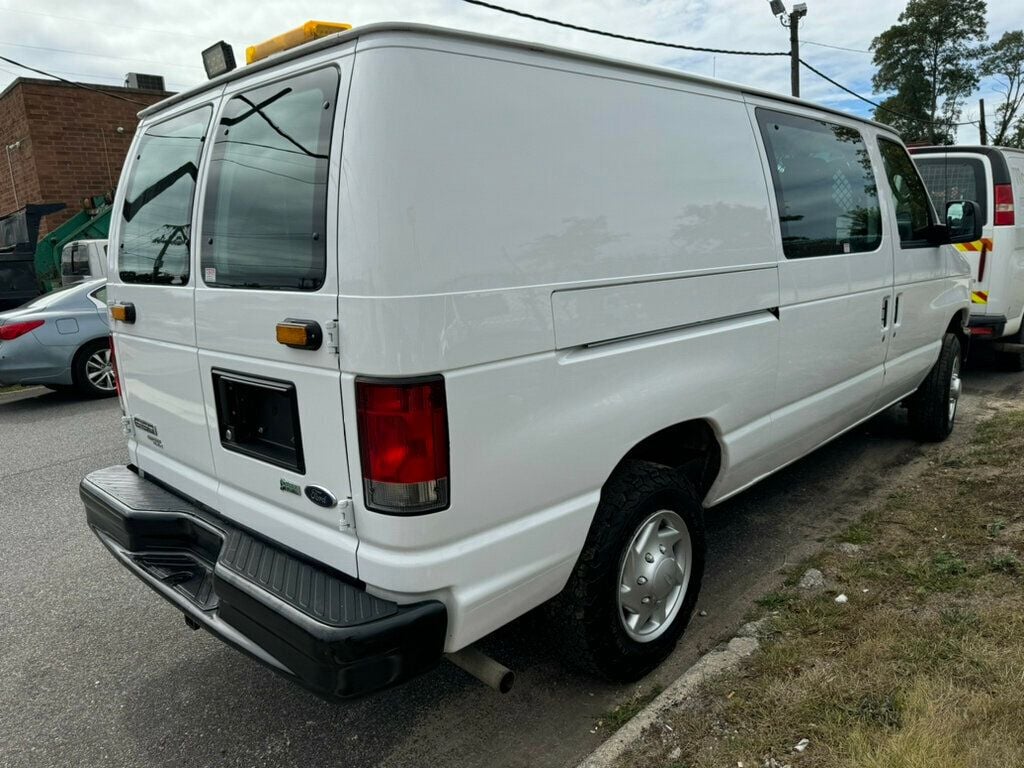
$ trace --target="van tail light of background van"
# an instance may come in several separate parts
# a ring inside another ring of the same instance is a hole
[[[44,320],[33,320],[29,321],[17,322],[0,325],[0,341],[12,341],[36,329],[44,324]]]
[[[999,226],[1011,226],[1015,224],[1015,217],[1012,186],[1009,184],[996,184],[994,187],[994,225]]]
[[[438,376],[407,381],[356,379],[357,416],[365,502],[367,509],[394,514],[421,514],[446,509],[449,503],[449,459],[448,424],[444,378]]]

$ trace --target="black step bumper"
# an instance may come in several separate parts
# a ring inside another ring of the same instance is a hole
[[[986,329],[986,333],[972,334],[972,337],[977,340],[985,340],[991,338],[998,338],[1002,336],[1008,319],[1003,315],[978,315],[972,314],[967,325],[971,329]]]
[[[439,600],[401,605],[368,594],[361,584],[323,565],[301,557],[197,505],[127,467],[117,466],[93,472],[82,481],[80,491],[90,528],[122,564],[185,614],[187,619],[319,695],[334,701],[360,695],[401,682],[432,667],[442,655],[447,620],[445,607]]]

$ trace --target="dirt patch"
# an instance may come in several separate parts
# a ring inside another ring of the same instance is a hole
[[[1024,461],[1024,408],[1001,401],[987,405],[992,417],[978,425],[972,440],[940,447],[920,474],[891,488],[886,497],[834,541],[859,545],[853,556],[832,546],[796,568],[786,587],[765,597],[760,605],[775,612],[763,650],[739,671],[705,685],[696,696],[664,719],[671,728],[651,730],[622,761],[622,766],[759,766],[770,764],[801,766],[903,766],[956,767],[1024,764],[1024,605]],[[811,594],[794,586],[810,565],[824,573],[827,589]],[[810,741],[803,751],[793,751],[803,738]]]

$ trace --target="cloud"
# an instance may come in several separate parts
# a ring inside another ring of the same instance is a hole
[[[87,6],[45,2],[13,8],[14,0],[0,0],[0,54],[84,82],[120,84],[128,71],[162,74],[171,89],[182,89],[203,81],[200,50],[223,38],[234,46],[237,60],[244,59],[244,47],[294,27],[308,19],[338,20],[360,25],[387,20],[403,20],[435,24],[582,50],[602,55],[670,67],[780,93],[789,93],[789,60],[783,57],[759,58],[691,53],[621,41],[537,23],[451,0],[351,0],[341,5],[323,0],[301,0],[289,3],[254,3],[249,0],[175,0],[94,0]],[[788,33],[770,13],[767,0],[586,0],[497,0],[516,9],[625,34],[710,47],[785,51],[789,48]],[[860,93],[870,94],[871,55],[816,46],[812,42],[865,50],[874,36],[894,23],[904,6],[903,0],[864,0],[856,2],[809,0],[809,13],[801,25],[802,56],[821,70]],[[804,70],[801,74],[803,98],[867,116],[872,109]],[[995,38],[1020,23],[1019,15],[1006,2],[989,4],[990,37]],[[0,90],[18,74],[30,75],[0,61]],[[972,98],[966,115],[976,116],[976,99]],[[965,140],[975,140],[974,129],[969,127]]]

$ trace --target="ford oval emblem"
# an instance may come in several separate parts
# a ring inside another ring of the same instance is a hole
[[[326,508],[331,508],[337,505],[337,498],[329,491],[321,487],[312,485],[304,487],[304,495],[311,501],[319,506]]]

